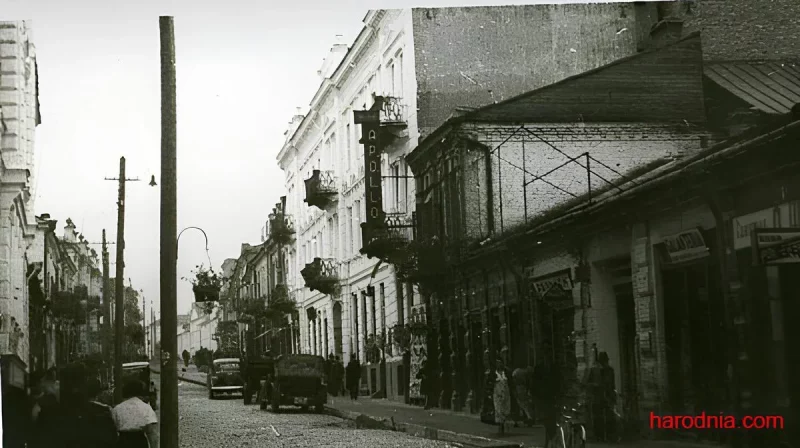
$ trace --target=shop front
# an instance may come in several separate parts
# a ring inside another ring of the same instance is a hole
[[[23,430],[28,427],[27,417],[29,413],[27,390],[27,376],[25,363],[16,355],[1,355],[0,360],[0,378],[2,382],[2,417],[3,439],[2,447],[21,448],[25,446],[24,440],[26,435]]]
[[[715,413],[725,410],[727,387],[726,331],[724,302],[719,279],[719,269],[715,245],[716,237],[715,229],[694,228],[662,238],[659,250],[661,258],[661,278],[664,313],[668,401],[667,406],[671,412],[683,415],[694,415],[703,411]]]
[[[749,234],[751,242],[749,248],[738,253],[743,265],[742,269],[749,294],[750,316],[752,320],[752,335],[750,343],[758,350],[751,350],[758,377],[754,383],[754,404],[759,413],[782,416],[784,420],[785,430],[779,429],[771,432],[770,436],[795,443],[799,440],[797,426],[800,409],[800,356],[794,344],[800,341],[800,328],[797,324],[800,318],[800,227],[786,228],[752,228]]]

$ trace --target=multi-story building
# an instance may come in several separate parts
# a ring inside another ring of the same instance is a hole
[[[393,265],[385,263],[387,250],[412,239],[415,187],[404,156],[460,107],[475,107],[497,102],[636,53],[658,16],[648,5],[620,4],[593,4],[411,9],[370,11],[364,19],[365,27],[350,47],[336,43],[319,72],[321,83],[306,114],[298,113],[291,122],[286,141],[277,158],[286,175],[287,213],[293,216],[297,227],[297,241],[289,253],[288,281],[306,312],[301,312],[301,347],[306,352],[360,358],[365,369],[363,377],[370,392],[398,400],[407,395],[408,368],[401,352],[392,350],[392,328],[408,324],[413,313],[425,313],[417,286],[397,277]],[[365,126],[375,131],[372,142]],[[376,119],[375,126],[363,120]]]
[[[29,370],[28,309],[29,281],[28,276],[34,274],[27,248],[35,238],[37,225],[33,212],[35,194],[34,190],[34,142],[35,128],[40,122],[36,51],[32,41],[30,24],[25,21],[13,22],[0,22],[0,352],[3,368],[3,389],[8,385],[24,388],[26,375]]]

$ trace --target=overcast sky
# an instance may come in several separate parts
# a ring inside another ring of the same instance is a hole
[[[316,72],[338,33],[349,45],[360,31],[367,9],[435,6],[543,3],[535,1],[388,1],[384,0],[288,1],[27,0],[0,0],[0,20],[31,19],[38,62],[42,124],[36,129],[35,214],[49,213],[62,227],[69,217],[90,242],[99,244],[104,227],[110,241],[115,242],[117,184],[103,177],[118,177],[120,155],[127,158],[127,176],[143,180],[127,183],[125,275],[158,310],[160,191],[147,185],[152,174],[160,181],[160,84],[158,15],[175,16],[178,119],[178,231],[191,225],[203,228],[208,235],[210,260],[216,270],[226,258],[238,258],[241,243],[257,244],[268,213],[283,193],[283,175],[274,159],[283,144],[286,127],[297,106],[306,109],[319,84]],[[202,232],[187,230],[179,241],[178,277],[189,277],[195,265],[208,262]],[[189,282],[178,279],[178,312],[187,313],[193,300]],[[113,263],[116,246],[109,246]]]

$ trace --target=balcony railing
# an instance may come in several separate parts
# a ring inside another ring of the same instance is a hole
[[[362,246],[361,253],[371,258],[377,258],[392,264],[403,262],[405,249],[409,242],[414,239],[414,229],[415,217],[413,214],[410,216],[404,213],[386,213],[383,225],[379,227],[369,227],[366,223],[362,224]]]
[[[312,262],[305,265],[305,268],[301,270],[301,274],[308,288],[313,291],[318,291],[324,294],[335,296],[339,294],[339,277],[337,265],[335,259],[324,259],[317,257]]]
[[[401,103],[401,99],[396,97],[382,96],[380,97],[376,97],[376,102],[380,102],[379,119],[382,126],[407,126],[406,107]]]
[[[270,239],[275,242],[283,245],[290,244],[294,241],[295,229],[294,223],[292,217],[279,212],[280,213],[273,213],[269,215],[269,225],[268,234]]]
[[[336,201],[337,197],[336,181],[332,171],[327,171],[313,170],[311,178],[305,180],[306,195],[305,202],[310,206],[314,206],[323,210]]]

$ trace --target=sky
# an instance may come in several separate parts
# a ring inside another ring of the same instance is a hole
[[[305,112],[320,82],[316,73],[338,34],[348,44],[354,42],[368,9],[431,6],[522,4],[539,2],[485,0],[481,2],[450,1],[322,0],[269,1],[45,0],[0,0],[0,20],[32,20],[33,38],[37,54],[42,122],[36,130],[34,179],[36,215],[49,213],[62,229],[68,217],[99,253],[103,228],[110,242],[117,241],[117,182],[104,179],[118,177],[120,156],[126,157],[126,177],[142,180],[126,184],[125,237],[125,279],[159,310],[160,190],[148,185],[152,174],[160,182],[160,66],[158,15],[175,16],[178,137],[178,230],[200,226],[208,237],[208,253],[203,233],[190,228],[179,239],[178,276],[178,313],[187,314],[194,299],[187,279],[199,263],[219,269],[225,258],[238,258],[242,243],[257,244],[271,208],[284,192],[284,177],[276,162],[288,123],[298,106]],[[108,247],[113,264],[116,249],[113,245]]]

